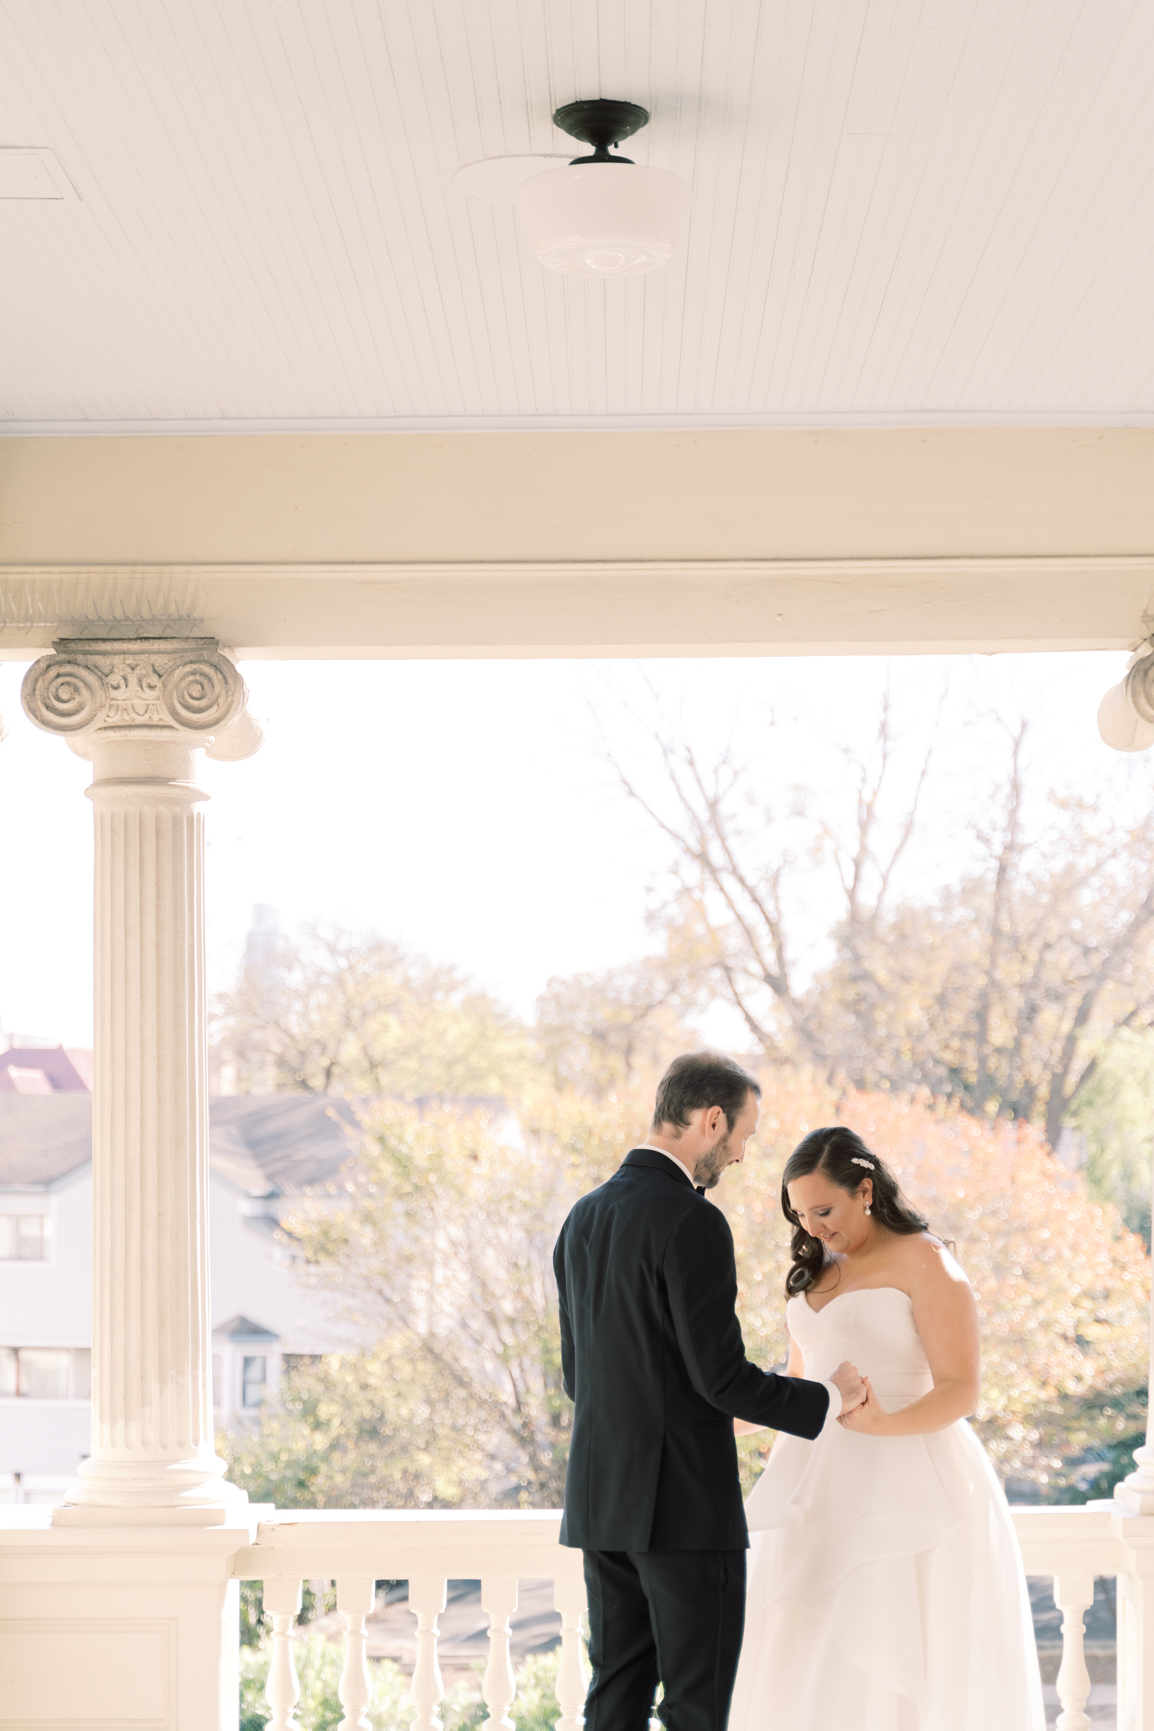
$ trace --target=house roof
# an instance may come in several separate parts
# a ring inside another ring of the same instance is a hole
[[[278,1340],[281,1336],[242,1315],[238,1315],[220,1325],[212,1331],[214,1338],[226,1338],[234,1340]]]
[[[92,1096],[84,1092],[29,1094],[0,1092],[0,1188],[51,1187],[91,1162]]]
[[[0,1054],[0,1094],[7,1093],[31,1095],[59,1092],[91,1092],[93,1056],[91,1049],[58,1047],[13,1046]]]
[[[229,1096],[210,1101],[210,1167],[251,1195],[289,1194],[332,1180],[351,1156],[359,1102],[328,1096]],[[52,1188],[90,1163],[92,1096],[86,1092],[64,1092],[33,1095],[0,1093],[0,1188]]]

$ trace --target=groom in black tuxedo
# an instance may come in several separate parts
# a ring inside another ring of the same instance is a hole
[[[553,1252],[559,1295],[564,1388],[575,1407],[560,1542],[583,1549],[589,1605],[592,1680],[586,1704],[585,1731],[646,1731],[658,1681],[665,1687],[659,1714],[669,1731],[725,1731],[743,1631],[747,1537],[732,1419],[813,1439],[832,1408],[834,1416],[859,1404],[865,1391],[854,1367],[844,1363],[827,1384],[763,1372],[747,1359],[735,1310],[737,1287],[732,1235],[724,1215],[704,1198],[730,1163],[740,1162],[759,1115],[760,1087],[737,1063],[708,1051],[677,1057],[659,1084],[648,1142],[630,1152],[614,1177],[574,1205]]]

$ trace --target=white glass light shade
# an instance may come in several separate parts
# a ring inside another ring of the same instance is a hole
[[[678,245],[689,203],[689,186],[678,177],[662,170],[625,163],[582,163],[533,176],[518,187],[514,203],[539,263],[562,273],[601,277],[643,273],[665,264]]]
[[[1112,749],[1122,752],[1136,752],[1145,750],[1154,744],[1154,723],[1143,719],[1137,712],[1128,698],[1124,682],[1110,689],[1101,702],[1098,713],[1098,729],[1103,741]]]

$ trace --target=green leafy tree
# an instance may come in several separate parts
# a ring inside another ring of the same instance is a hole
[[[1149,1249],[1151,1237],[1151,1180],[1154,1169],[1154,1032],[1148,1029],[1124,1030],[1102,1049],[1096,1067],[1081,1090],[1068,1119],[1081,1139],[1086,1157],[1085,1176],[1090,1193],[1102,1200],[1115,1200],[1128,1226],[1143,1237]]]
[[[499,1501],[553,1507],[562,1499],[570,1410],[562,1391],[552,1248],[560,1223],[576,1195],[614,1165],[623,1105],[604,1109],[546,1098],[516,1121],[459,1109],[378,1104],[364,1118],[361,1150],[330,1194],[313,1197],[287,1223],[309,1263],[307,1276],[374,1348],[293,1373],[283,1399],[255,1432],[223,1439],[238,1478],[252,1494],[292,1506],[478,1506]]]
[[[410,953],[380,934],[312,924],[290,937],[277,937],[243,966],[235,986],[216,1001],[213,1028],[213,1062],[231,1078],[232,1091],[330,1093],[412,1099],[433,1096],[497,1097],[520,1085],[531,1071],[532,1051],[529,1031],[508,1011],[453,968]]]

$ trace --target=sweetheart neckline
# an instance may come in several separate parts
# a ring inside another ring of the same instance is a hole
[[[797,1295],[811,1314],[818,1316],[833,1304],[844,1298],[867,1292],[897,1292],[912,1304],[912,1300],[909,1294],[902,1289],[886,1285],[873,1287],[863,1287],[836,1294],[831,1298],[819,1309],[815,1309],[809,1302],[807,1294],[803,1292]]]

